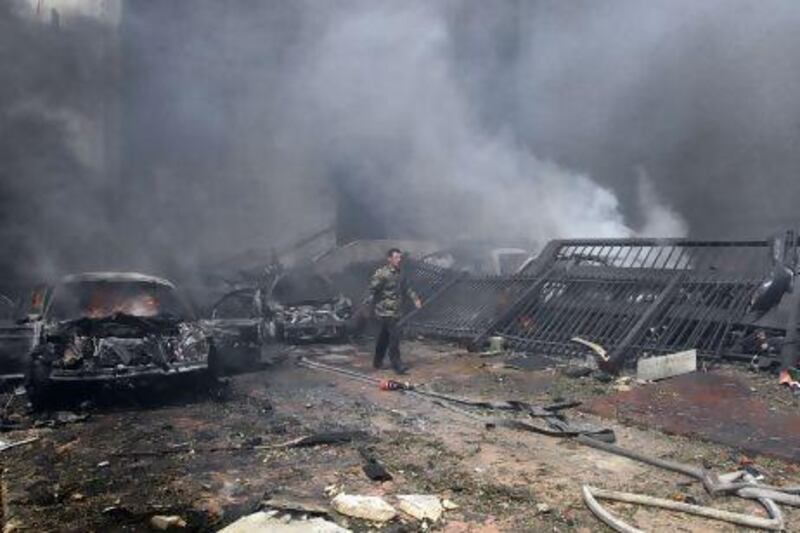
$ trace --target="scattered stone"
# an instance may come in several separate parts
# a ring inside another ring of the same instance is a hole
[[[153,515],[150,520],[150,525],[155,529],[163,531],[170,529],[176,529],[185,528],[188,524],[179,516],[175,516]]]
[[[278,533],[349,533],[350,530],[343,528],[332,522],[321,518],[315,518],[308,520],[290,520],[286,522],[273,516],[269,513],[261,511],[241,518],[216,533],[261,533],[265,532]]]
[[[438,496],[432,495],[397,495],[398,503],[398,508],[402,511],[418,520],[430,520],[434,522],[438,521],[444,510],[441,501]]]
[[[374,481],[378,481],[383,482],[390,481],[394,478],[387,470],[383,464],[374,456],[372,452],[363,447],[358,450],[365,462],[362,468],[363,471],[368,478]]]
[[[397,511],[382,498],[374,496],[369,496],[349,495],[342,493],[334,498],[331,503],[334,509],[341,514],[357,518],[378,522],[384,522],[392,519],[397,515]]]
[[[441,500],[442,507],[446,510],[455,510],[459,508],[460,506],[454,502],[446,498]]]
[[[539,503],[536,505],[537,513],[538,514],[543,514],[550,513],[552,509],[551,508],[548,504],[544,503]]]
[[[693,349],[687,351],[679,352],[663,356],[644,358],[640,358],[637,362],[637,378],[643,380],[657,380],[697,371],[697,351]]]
[[[103,461],[97,464],[98,469],[99,468],[104,468],[110,466],[110,461]]]

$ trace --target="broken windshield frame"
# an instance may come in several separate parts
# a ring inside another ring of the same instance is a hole
[[[172,287],[158,283],[137,281],[93,281],[66,282],[55,288],[45,314],[48,320],[66,321],[84,318],[97,319],[109,318],[118,315],[126,315],[142,318],[159,318],[179,321],[192,319],[193,315],[190,309],[179,297]]]

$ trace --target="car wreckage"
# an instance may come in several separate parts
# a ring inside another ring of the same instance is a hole
[[[29,399],[36,409],[49,405],[59,384],[94,382],[128,382],[189,373],[201,373],[214,377],[219,365],[211,336],[196,318],[188,304],[181,299],[172,283],[162,278],[133,273],[86,273],[65,277],[47,292],[40,315],[30,315],[27,320],[33,327],[34,335],[25,378],[25,384]]]
[[[269,279],[250,287],[240,287],[226,294],[213,305],[210,313],[211,319],[204,321],[226,347],[255,350],[263,343],[275,340],[293,344],[315,342],[332,342],[346,338],[353,311],[351,300],[336,292],[331,281],[324,276],[304,269],[297,269],[286,272],[279,272]]]

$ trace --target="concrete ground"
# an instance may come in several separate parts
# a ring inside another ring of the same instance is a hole
[[[187,390],[144,391],[83,407],[90,417],[80,422],[50,414],[33,415],[26,410],[23,395],[11,400],[12,419],[29,428],[3,433],[5,442],[36,436],[38,441],[1,452],[4,531],[149,531],[152,515],[178,515],[187,522],[186,530],[213,531],[261,508],[266,500],[277,497],[328,505],[332,492],[383,496],[391,503],[397,494],[436,494],[459,505],[434,524],[422,524],[405,515],[382,527],[330,513],[331,519],[352,530],[523,531],[604,531],[604,527],[586,508],[581,499],[582,483],[763,515],[758,505],[729,497],[713,498],[688,478],[591,449],[570,440],[500,427],[490,429],[474,418],[411,395],[381,390],[374,384],[297,366],[293,361],[299,356],[380,377],[393,377],[391,373],[372,370],[368,346],[342,345],[285,348],[266,369],[232,377],[226,389],[209,394],[182,383],[173,387]],[[602,383],[591,377],[571,378],[552,366],[531,370],[507,368],[504,357],[469,354],[455,346],[417,340],[404,343],[405,359],[413,366],[406,380],[438,391],[487,400],[522,400],[539,405],[574,399],[588,402],[628,387],[649,387],[653,385],[615,382]],[[568,420],[613,428],[620,445],[649,454],[705,466],[721,473],[738,469],[743,452],[731,447],[620,423],[573,409],[566,412]],[[617,515],[647,531],[740,531],[735,526],[655,509],[608,504]],[[775,484],[799,484],[800,473],[794,463],[751,455],[747,457]],[[782,397],[781,409],[796,411],[797,404],[773,380],[734,369],[723,369],[749,381],[765,399]],[[288,449],[279,445],[322,431],[360,431],[352,442]],[[378,483],[365,477],[359,446],[381,461],[395,479]],[[800,529],[800,513],[784,508],[788,527]]]

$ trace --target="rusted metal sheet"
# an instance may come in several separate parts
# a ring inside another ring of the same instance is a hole
[[[598,398],[581,409],[607,418],[615,418],[623,422],[658,429],[668,433],[697,437],[737,448],[746,453],[769,455],[800,463],[800,415],[771,411],[768,404],[754,395],[746,384],[734,377],[713,373],[692,373],[665,381]]]

